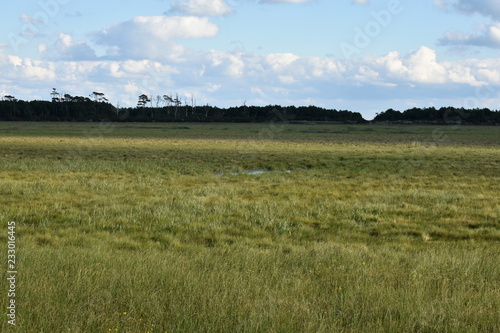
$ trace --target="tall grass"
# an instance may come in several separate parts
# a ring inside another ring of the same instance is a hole
[[[134,137],[145,130],[126,123],[129,137],[94,137],[67,135],[72,126],[87,129],[94,125],[73,124],[58,129],[65,135],[59,135],[42,123],[37,136],[0,136],[0,222],[5,231],[0,236],[0,253],[7,253],[6,221],[16,221],[18,236],[18,331],[33,332],[456,332],[498,332],[499,292],[500,151],[494,141],[496,127],[481,129],[484,142],[430,145],[414,143],[414,137],[384,143],[393,129],[366,131],[367,127],[293,127],[292,131],[345,131],[323,141],[311,132],[293,140],[280,131],[281,138],[254,141],[236,137],[257,130],[253,125],[201,125],[195,137]],[[272,171],[251,176],[243,171],[260,169]],[[6,291],[6,272],[2,270],[0,289]],[[368,132],[368,136],[353,140],[352,132]],[[14,331],[3,320],[0,331]],[[417,133],[431,131],[433,127],[419,127]],[[1,297],[0,306],[6,308],[7,297]],[[200,133],[210,133],[209,138],[195,138]],[[27,126],[36,135],[36,124]],[[157,125],[157,131],[172,125]]]
[[[26,332],[103,332],[107,331],[142,332],[216,331],[345,332],[386,331],[403,332],[441,331],[460,332],[492,332],[498,330],[498,295],[500,283],[497,252],[493,247],[483,244],[429,244],[425,246],[409,246],[405,244],[391,244],[377,245],[347,242],[343,243],[326,242],[297,246],[282,244],[272,247],[253,248],[240,244],[214,248],[201,246],[172,250],[135,249],[98,246],[91,248],[64,246],[27,244],[23,242],[21,277],[18,287],[20,294],[19,326]]]

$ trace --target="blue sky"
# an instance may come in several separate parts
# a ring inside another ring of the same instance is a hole
[[[94,91],[103,92],[114,105],[134,107],[140,94],[153,96],[174,93],[190,101],[192,96],[198,105],[210,104],[223,107],[246,104],[314,105],[361,112],[367,119],[389,108],[404,110],[412,107],[443,106],[500,108],[500,0],[189,0],[97,1],[57,0],[28,0],[13,2],[0,15],[0,91],[22,99],[50,99],[50,92],[53,87],[64,93],[87,96]]]

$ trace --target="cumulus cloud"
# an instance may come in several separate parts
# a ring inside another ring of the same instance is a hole
[[[446,80],[446,71],[443,66],[436,61],[436,56],[435,51],[427,47],[422,47],[411,54],[407,60],[408,68],[408,77],[411,81],[419,83],[444,83]]]
[[[60,33],[58,40],[54,44],[49,47],[47,44],[43,43],[39,44],[38,49],[40,54],[44,57],[49,59],[68,60],[91,60],[96,59],[96,55],[94,50],[85,42],[82,41],[74,42],[72,36],[68,34]]]
[[[264,57],[265,64],[272,70],[276,72],[280,72],[286,68],[290,68],[290,67],[296,60],[300,59],[300,57],[291,53],[272,53],[274,54],[269,54]]]
[[[190,0],[186,1],[176,1],[171,4],[170,12],[177,12],[189,15],[198,16],[224,16],[229,14],[233,12],[232,8],[223,0]]]
[[[481,83],[474,77],[471,70],[449,63],[439,62],[433,49],[423,46],[418,49],[403,55],[397,52],[391,52],[384,56],[347,60],[337,60],[332,58],[312,57],[301,57],[288,53],[263,55],[256,63],[260,64],[260,72],[266,74],[269,81],[275,76],[280,82],[288,84],[296,83],[301,84],[327,82],[341,85],[364,86],[373,85],[391,87],[398,85],[412,86],[419,85],[427,85],[451,83],[462,83],[472,85],[477,85]]]
[[[436,56],[435,51],[422,45],[418,50],[410,52],[406,55],[402,56],[397,52],[390,52],[385,56],[378,58],[375,62],[385,67],[381,72],[385,73],[387,80],[392,80],[400,84],[408,84],[412,85],[419,84],[445,84],[449,83],[466,84],[472,86],[478,86],[486,83],[476,77],[478,73],[477,62],[463,64],[459,62],[438,62]]]
[[[50,60],[38,61],[0,53],[0,70],[2,74],[0,89],[6,89],[16,97],[26,99],[37,98],[37,94],[52,86],[72,95],[87,95],[92,91],[103,91],[113,103],[119,102],[123,106],[135,105],[139,94],[159,95],[178,92],[180,96],[193,94],[199,103],[221,106],[228,106],[246,99],[248,103],[268,104],[272,103],[297,105],[304,103],[356,110],[360,99],[391,101],[395,99],[414,99],[417,91],[420,100],[432,99],[437,103],[445,95],[448,100],[462,101],[467,92],[473,95],[475,87],[490,87],[500,93],[500,59],[474,59],[459,61],[440,61],[433,49],[424,46],[408,53],[390,52],[383,56],[360,58],[348,60],[323,57],[303,57],[290,53],[257,54],[238,51],[221,51],[191,52],[184,62],[175,62],[168,59],[157,60],[133,59],[122,60],[97,58],[89,61]],[[492,102],[500,103],[500,94],[488,93]],[[60,37],[69,45],[78,44],[65,36]],[[31,95],[21,89],[32,88]],[[24,95],[18,95],[22,90]]]
[[[97,44],[108,47],[108,55],[115,58],[140,59],[168,59],[178,61],[182,61],[183,47],[174,42],[178,39],[192,39],[214,37],[218,32],[218,27],[207,19],[193,16],[173,17],[153,16],[155,17],[136,17],[128,21],[122,22],[108,27],[94,34],[94,37]]]
[[[493,84],[500,84],[500,69],[494,69],[487,68],[489,69],[483,68],[485,69],[478,69],[477,72],[478,72],[478,76],[485,80],[483,81],[489,82]]]
[[[206,54],[206,58],[205,61],[208,61],[211,68],[216,68],[215,72],[234,78],[238,78],[242,77],[244,73],[245,65],[244,60],[242,56],[238,54],[234,54],[226,52],[212,50]]]
[[[4,73],[3,75],[5,80],[12,80],[12,83],[21,81],[22,82],[29,82],[32,84],[38,82],[44,83],[56,79],[56,67],[53,63],[29,59],[30,58],[21,58],[17,56],[6,55],[2,55],[0,61],[0,65],[2,68]]]
[[[447,32],[443,37],[439,39],[439,44],[447,46],[450,45],[464,45],[481,46],[495,48],[500,48],[500,23],[491,23],[483,26],[480,33],[472,34],[468,34],[457,32]]]

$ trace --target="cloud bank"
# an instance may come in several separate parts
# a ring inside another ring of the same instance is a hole
[[[0,89],[19,98],[38,98],[47,99],[52,86],[72,95],[84,95],[92,91],[103,91],[112,103],[124,106],[136,105],[138,95],[143,93],[154,96],[177,92],[182,96],[194,96],[200,104],[208,103],[221,106],[238,105],[244,99],[250,104],[316,105],[334,108],[346,108],[354,111],[371,112],[375,101],[385,100],[387,107],[414,106],[415,98],[426,103],[460,106],[466,95],[474,95],[475,89],[488,86],[489,96],[481,100],[484,106],[496,108],[500,105],[500,59],[452,61],[439,61],[434,50],[423,46],[418,49],[404,54],[394,51],[378,57],[370,57],[347,60],[322,57],[303,57],[289,53],[278,53],[261,55],[245,52],[233,52],[210,50],[202,52],[181,52],[182,62],[163,58],[159,60],[131,59],[96,59],[84,61],[50,60],[38,61],[0,53],[0,71],[4,73],[0,82]],[[168,42],[175,36],[200,36],[197,30],[168,28],[166,35],[161,34],[155,38]],[[74,41],[66,35],[61,35],[61,47],[78,47],[79,43]],[[160,24],[164,21],[137,20],[133,22]],[[376,103],[380,112],[385,104]],[[123,45],[116,44],[122,50]],[[46,96],[39,94],[44,91]]]
[[[243,99],[249,104],[316,105],[331,108],[342,108],[361,112],[367,117],[386,108],[407,108],[415,106],[463,106],[466,96],[475,96],[477,89],[486,89],[479,100],[480,106],[496,108],[500,105],[500,59],[475,59],[456,61],[440,61],[435,50],[425,45],[405,53],[393,51],[383,55],[345,59],[316,56],[301,56],[291,53],[274,53],[260,54],[241,50],[227,51],[212,49],[197,51],[183,45],[182,40],[190,39],[215,38],[220,29],[209,17],[228,15],[233,11],[226,1],[188,0],[173,2],[169,11],[188,16],[137,16],[90,33],[88,40],[79,40],[66,32],[59,33],[53,42],[38,43],[38,51],[43,60],[36,60],[9,54],[7,48],[0,46],[0,90],[21,99],[49,99],[50,90],[54,87],[65,93],[84,96],[93,91],[103,91],[110,101],[121,106],[135,106],[139,94],[160,95],[176,92],[181,96],[194,96],[198,103],[225,106],[239,105]],[[438,41],[439,45],[462,46],[500,47],[500,22],[490,22],[474,33],[448,32]],[[436,5],[444,9],[472,15],[481,15],[493,18],[497,17],[493,1],[435,0]],[[293,0],[261,0],[267,3],[304,3],[309,1]],[[353,0],[352,4],[367,5],[367,0]],[[33,22],[33,18],[26,15],[19,18],[25,22]]]

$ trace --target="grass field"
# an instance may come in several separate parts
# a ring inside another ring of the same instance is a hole
[[[7,267],[8,221],[16,221],[18,282],[16,288],[17,320],[15,329],[6,322],[8,281],[7,269],[3,269],[0,283],[3,332],[499,332],[500,304],[500,127],[463,127],[297,124],[222,124],[0,123],[0,252]]]

